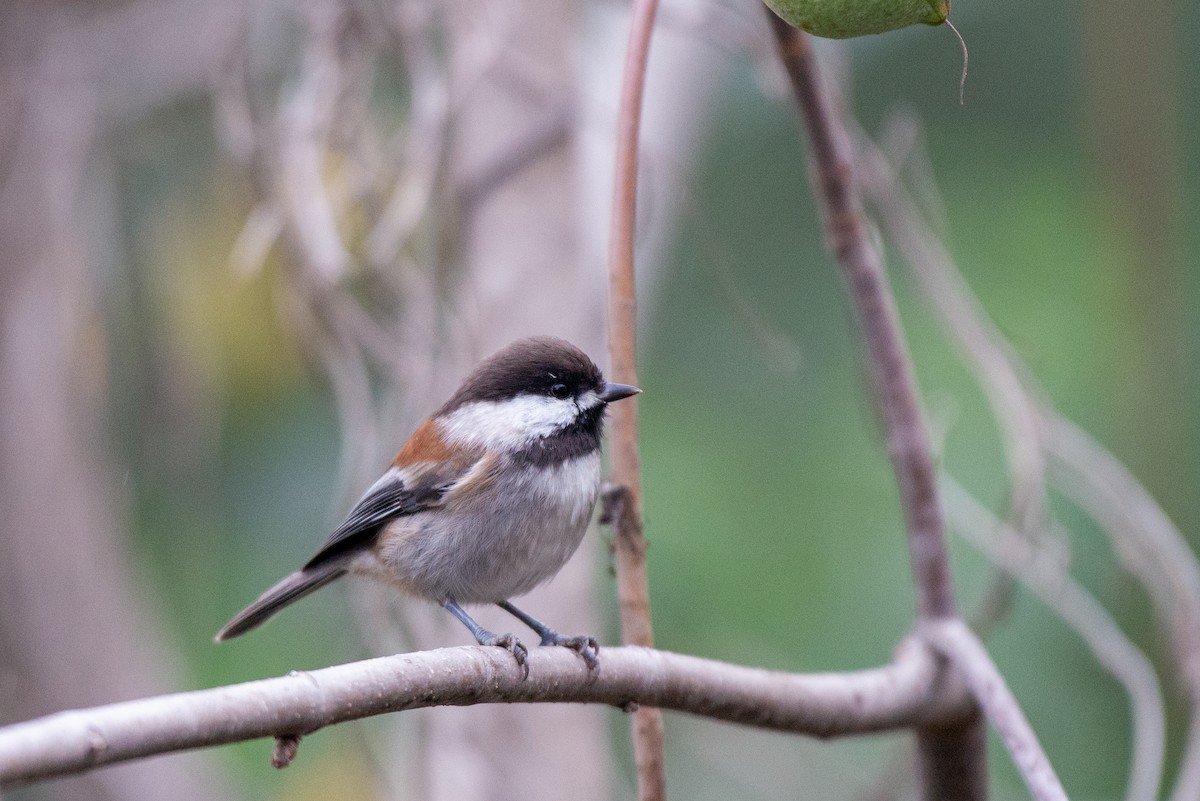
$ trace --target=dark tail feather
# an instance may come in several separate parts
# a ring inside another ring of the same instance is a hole
[[[347,571],[344,562],[337,560],[294,572],[263,593],[258,599],[240,612],[217,633],[215,640],[219,642],[236,637],[258,627],[282,608],[313,592],[343,575]]]

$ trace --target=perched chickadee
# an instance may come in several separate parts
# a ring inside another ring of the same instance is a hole
[[[641,392],[637,387],[605,382],[599,369],[584,352],[562,339],[540,336],[518,340],[475,366],[454,395],[414,432],[383,476],[369,488],[342,523],[303,568],[284,578],[236,616],[215,636],[217,641],[231,639],[257,627],[281,609],[347,573],[380,579],[406,592],[439,603],[465,625],[480,644],[505,647],[523,667],[528,649],[512,634],[497,635],[478,625],[459,604],[497,604],[537,632],[543,645],[562,645],[578,652],[591,670],[598,664],[598,643],[591,636],[564,636],[512,605],[508,599],[528,592],[556,574],[580,545],[599,493],[602,424],[607,404]]]

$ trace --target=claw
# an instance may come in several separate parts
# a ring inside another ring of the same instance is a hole
[[[542,639],[540,645],[545,646],[559,646],[567,648],[578,653],[585,663],[589,671],[596,671],[600,665],[598,656],[600,647],[596,639],[589,635],[568,636],[559,634],[550,630]]]
[[[487,645],[494,645],[509,650],[522,672],[522,680],[527,679],[529,674],[529,668],[527,663],[528,649],[516,636],[510,633],[500,635],[491,635],[491,643],[480,640],[480,644]]]
[[[584,661],[590,673],[599,670],[599,655],[600,647],[597,640],[591,636],[580,636],[572,638],[573,644],[567,646],[577,651]],[[578,646],[574,645],[577,641]]]

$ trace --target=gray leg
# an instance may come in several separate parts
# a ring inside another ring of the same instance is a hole
[[[507,601],[496,604],[503,609],[516,617],[539,635],[543,646],[551,645],[565,647],[575,651],[582,657],[589,670],[596,670],[599,665],[598,653],[600,649],[597,641],[594,637],[586,635],[568,636],[560,634],[548,626],[513,605]]]
[[[450,597],[442,601],[442,606],[453,615],[468,628],[479,644],[504,648],[511,653],[517,663],[522,669],[524,677],[528,677],[528,667],[526,663],[527,649],[513,634],[507,633],[499,636],[482,627]]]

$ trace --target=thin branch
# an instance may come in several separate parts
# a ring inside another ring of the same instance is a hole
[[[1176,671],[1188,701],[1188,735],[1170,801],[1184,801],[1200,797],[1200,566],[1182,534],[1146,490],[1119,460],[1072,422],[1051,410],[1048,447],[1055,460],[1051,465],[1053,477],[1066,494],[1107,531],[1125,568],[1138,578],[1153,600],[1158,617],[1168,626]]]
[[[637,384],[636,347],[637,312],[634,258],[638,156],[638,136],[648,50],[656,5],[656,0],[642,0],[635,7],[620,104],[614,204],[610,242],[610,291],[609,334],[611,371],[615,381]],[[646,589],[635,586],[638,572],[644,573],[640,480],[640,460],[637,436],[637,398],[632,399],[611,409],[612,475],[614,482],[622,488],[621,512],[612,516],[617,524],[618,554],[631,549],[635,558],[628,564],[635,572],[626,572],[620,580],[629,600],[648,597]],[[622,598],[622,619],[623,639],[627,642],[648,647],[654,641],[646,600],[632,605]],[[622,520],[628,520],[631,525],[621,525]]]
[[[1026,388],[1025,375],[1017,366],[1010,350],[957,271],[945,267],[951,260],[940,240],[916,214],[916,204],[905,192],[889,159],[860,132],[857,138],[859,173],[864,190],[878,214],[889,241],[899,247],[926,296],[933,299],[933,305],[964,355],[966,365],[975,374],[1005,438],[1005,451],[1011,483],[1009,514],[1016,529],[1025,537],[1036,537],[1046,523],[1046,456],[1042,447],[1045,438],[1036,400]],[[890,125],[894,135],[906,128],[905,138],[912,138],[914,123],[897,119]]]
[[[414,232],[434,197],[438,180],[444,176],[450,118],[450,89],[439,60],[436,46],[442,11],[437,4],[400,2],[384,17],[394,38],[396,58],[404,65],[407,89],[411,94],[410,122],[400,147],[401,161],[395,176],[390,182],[394,189],[366,238],[365,249],[371,264],[378,269],[391,265]]]
[[[353,262],[338,229],[338,216],[323,176],[325,150],[344,79],[337,40],[345,23],[346,10],[336,5],[319,3],[309,9],[309,38],[302,77],[280,110],[278,153],[279,160],[277,197],[291,233],[309,259],[309,264],[320,277],[331,283],[343,277]]]
[[[636,352],[636,289],[634,255],[636,235],[639,137],[643,97],[651,39],[658,5],[657,0],[638,0],[634,3],[619,104],[614,194],[610,239],[609,349],[612,375],[616,381],[637,385]],[[607,499],[618,501],[611,511],[615,530],[614,544],[622,635],[625,644],[653,647],[641,501],[641,481],[636,398],[614,407],[611,434],[611,474],[619,495]],[[665,801],[666,793],[663,746],[663,723],[660,710],[646,707],[636,710],[632,724],[634,753],[640,801]]]
[[[1067,797],[1033,731],[1000,673],[979,640],[961,620],[951,618],[925,621],[918,625],[921,634],[962,672],[973,696],[999,734],[1035,801],[1067,801]]]
[[[815,190],[824,212],[827,241],[843,270],[869,352],[873,378],[885,424],[889,450],[904,507],[920,618],[954,616],[955,604],[936,486],[936,473],[925,420],[918,399],[915,375],[895,303],[888,286],[880,255],[869,234],[857,193],[846,133],[818,76],[808,35],[791,26],[768,10],[777,40],[780,56],[789,74],[795,99],[803,115],[813,165]]]
[[[264,737],[297,737],[329,725],[384,713],[432,706],[525,702],[578,702],[666,708],[742,724],[823,738],[953,722],[971,712],[962,688],[947,680],[941,661],[912,638],[901,643],[891,664],[880,668],[836,674],[792,674],[755,669],[644,648],[605,648],[601,672],[589,672],[574,654],[558,648],[534,648],[528,659],[530,674],[526,680],[508,654],[500,649],[470,646],[390,656],[220,688],[157,697],[68,712],[0,728],[0,786],[8,787],[145,756]]]
[[[855,183],[847,131],[819,78],[809,36],[785,22],[765,8],[807,132],[815,193],[823,211],[828,245],[842,268],[870,356],[870,366],[904,512],[917,599],[918,621],[957,620],[933,458],[926,422],[919,402],[914,370],[878,249],[869,234]],[[926,799],[986,799],[986,752],[981,722],[976,716],[952,728],[918,728],[917,743],[923,794]]]
[[[942,486],[949,517],[959,534],[986,555],[990,560],[1015,576],[1037,597],[1060,616],[1085,642],[1100,665],[1122,685],[1129,697],[1132,726],[1132,747],[1125,801],[1153,801],[1158,798],[1165,748],[1165,711],[1159,682],[1153,665],[1141,650],[1122,632],[1117,623],[1094,596],[1070,577],[1061,563],[1035,548],[1025,537],[999,519],[948,476],[943,476]]]
[[[490,194],[510,181],[516,175],[553,151],[568,144],[575,121],[574,109],[565,102],[558,104],[545,119],[534,122],[509,145],[471,173],[461,178],[457,189],[460,203],[466,212],[480,203]]]
[[[911,210],[916,206],[900,185],[894,170],[864,139],[864,159],[867,181],[889,237],[900,245],[923,290],[967,356],[967,361],[990,389],[989,395],[1011,436],[1025,442],[1015,463],[1025,464],[1024,473],[1045,471],[1046,453],[1050,456],[1049,473],[1054,483],[1106,531],[1121,562],[1148,591],[1158,616],[1170,630],[1176,672],[1183,685],[1189,702],[1188,735],[1170,799],[1180,801],[1200,797],[1200,566],[1186,539],[1149,494],[1116,458],[1086,433],[1054,409],[1034,379],[961,278],[952,259],[925,222]],[[1044,453],[1030,453],[1029,442],[1036,441]]]

